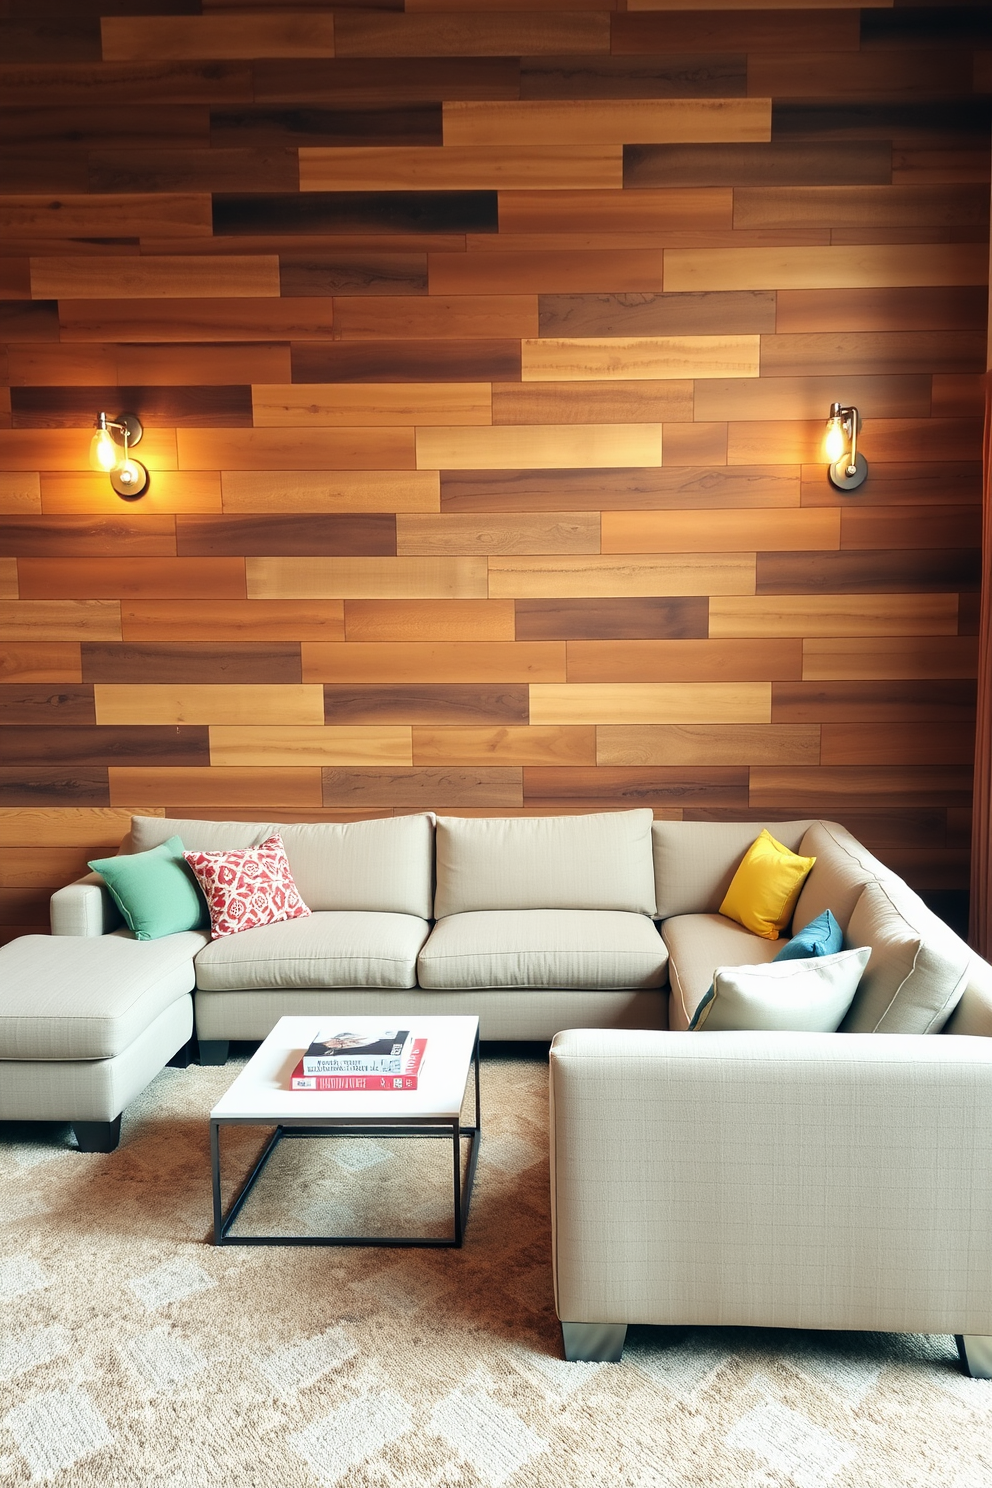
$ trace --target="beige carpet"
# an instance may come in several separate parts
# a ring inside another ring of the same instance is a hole
[[[113,1156],[85,1156],[67,1148],[66,1130],[0,1127],[0,1482],[10,1486],[43,1481],[77,1488],[468,1488],[678,1488],[685,1484],[741,1488],[991,1487],[992,1483],[992,1386],[959,1376],[951,1339],[633,1328],[622,1365],[566,1365],[561,1359],[550,1285],[546,1150],[546,1072],[540,1059],[496,1056],[483,1065],[485,1142],[463,1251],[211,1247],[206,1114],[237,1068],[167,1070],[125,1117],[123,1145]],[[295,1144],[249,1222],[279,1222],[276,1178],[294,1177],[297,1223],[361,1224],[369,1205],[391,1204],[399,1218],[434,1223],[431,1161],[416,1168],[408,1143]]]

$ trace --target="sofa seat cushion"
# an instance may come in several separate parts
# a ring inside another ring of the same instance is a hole
[[[209,941],[205,932],[187,931],[141,943],[124,930],[94,938],[29,935],[0,948],[0,1060],[78,1061],[108,1059],[123,1053],[170,1005],[189,994],[194,984],[193,955]]]
[[[663,987],[668,954],[651,918],[624,911],[531,909],[502,911],[469,911],[439,920],[418,960],[420,986],[431,989],[518,988],[618,989]]]
[[[296,920],[263,926],[208,943],[196,958],[196,986],[208,991],[236,991],[257,989],[342,987],[411,988],[416,985],[416,957],[428,934],[428,922],[416,916],[395,913],[352,911],[324,911]]]
[[[739,924],[718,913],[676,915],[662,922],[662,934],[670,954],[669,972],[671,985],[670,1026],[675,1031],[686,1030],[698,1005],[712,984],[715,969],[719,966],[752,966],[772,962],[785,943],[781,940],[768,940],[749,931]]]

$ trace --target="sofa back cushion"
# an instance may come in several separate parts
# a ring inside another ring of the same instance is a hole
[[[432,914],[433,825],[428,813],[358,822],[286,824],[206,821],[144,817],[132,817],[131,844],[134,851],[143,851],[177,834],[188,851],[215,851],[256,846],[274,834],[282,837],[293,878],[304,902],[314,911],[346,910],[408,914],[428,920]]]
[[[556,817],[482,818],[437,818],[435,915],[438,919],[453,914],[484,910],[561,909],[614,910],[652,915],[655,907],[651,849],[651,809]]]
[[[791,851],[797,852],[812,821],[806,819],[786,822],[734,822],[724,823],[655,821],[653,828],[653,852],[658,916],[663,919],[676,915],[699,913],[717,914],[734,875],[748,849],[764,828]]]
[[[802,839],[800,850],[803,855],[816,857],[816,862],[805,882],[797,903],[793,919],[793,932],[798,932],[829,909],[843,930],[847,930],[851,916],[865,886],[876,879],[889,880],[895,877],[890,870],[870,853],[844,827],[829,821],[817,821],[812,824]]]
[[[840,1031],[858,1033],[924,1034],[941,1031],[964,992],[973,960],[971,950],[900,880],[891,877],[866,884],[850,917],[845,939],[847,946],[871,947],[871,958]]]

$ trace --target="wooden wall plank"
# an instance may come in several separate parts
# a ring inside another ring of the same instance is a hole
[[[776,289],[800,290],[910,286],[957,286],[983,284],[988,274],[987,256],[980,244],[951,244],[834,246],[830,247],[665,249],[665,291]]]
[[[515,633],[518,640],[564,639],[568,640],[681,639],[706,637],[708,624],[708,602],[704,597],[643,598],[488,601],[492,605],[512,605],[515,609]]]
[[[86,434],[74,429],[56,429],[45,432],[43,453],[46,470],[77,472],[87,464],[88,442]],[[39,462],[39,435],[33,430],[0,429],[0,469],[15,471],[37,470]],[[142,462],[152,471],[176,468],[176,441],[174,431],[151,428],[143,437],[140,452]]]
[[[126,807],[143,800],[164,798],[188,808],[232,806],[255,809],[261,800],[287,811],[322,806],[320,771],[318,767],[300,768],[243,768],[191,767],[183,769],[152,769],[140,767],[112,767],[109,772],[110,805]]]
[[[869,733],[861,723],[826,723],[822,725],[821,763],[828,766],[841,765],[871,766],[886,765],[972,765],[974,757],[974,735],[957,724],[941,721],[918,723],[910,730],[901,724],[876,722]]]
[[[221,511],[221,485],[219,473],[212,471],[181,472],[156,470],[149,487],[141,499],[141,520],[170,513],[217,512]],[[41,481],[41,508],[47,514],[94,513],[119,520],[121,515],[121,500],[103,475],[95,473],[72,474],[65,472],[44,472]]]
[[[290,149],[221,149],[143,149],[119,148],[96,150],[88,154],[88,183],[92,189],[103,191],[160,190],[225,192],[244,190],[292,191],[299,187],[298,151]]]
[[[750,773],[750,804],[758,807],[781,803],[800,811],[810,808],[829,812],[834,818],[848,807],[881,802],[894,806],[943,805],[964,805],[971,797],[971,770],[964,766],[886,766],[754,767]]]
[[[772,290],[649,295],[642,294],[546,295],[540,296],[540,336],[573,338],[587,336],[756,335],[776,330],[776,296]]]
[[[912,507],[887,507],[860,511],[854,510],[843,512],[841,519],[841,547],[847,549],[905,548],[909,549],[956,548],[979,548],[981,544],[981,514],[974,506],[956,507],[941,503],[930,508]]]
[[[490,383],[403,383],[391,384],[333,384],[253,385],[252,392],[255,426],[296,428],[428,425],[489,425],[492,421],[492,396]]]
[[[803,681],[926,679],[966,679],[975,677],[977,668],[977,638],[946,634],[937,639],[923,635],[910,637],[858,636],[814,637],[803,640]]]
[[[912,461],[951,462],[974,459],[980,451],[981,426],[979,420],[934,418],[924,420],[904,418],[874,419],[866,427],[862,444],[864,452],[875,469],[879,463]],[[825,419],[813,421],[782,421],[770,420],[729,423],[727,457],[730,464],[754,464],[760,460],[819,465],[824,474],[823,483],[826,487],[823,447]]]
[[[858,551],[758,553],[756,572],[756,594],[763,595],[806,592],[838,594],[935,592],[947,594],[957,591],[962,601],[968,592],[977,592],[980,584],[979,552],[974,548],[899,549],[885,550],[876,548]]]
[[[55,805],[74,805],[106,806],[110,804],[110,797],[107,766],[90,769],[40,766],[30,767],[0,767],[0,805],[7,807]]]
[[[37,472],[0,473],[0,511],[13,514],[26,514],[40,512],[42,508],[40,479]]]
[[[43,194],[0,194],[0,234],[15,239],[51,238],[106,237],[108,222],[126,221],[131,234],[146,234],[166,238],[208,238],[212,230],[210,196],[204,193],[111,193],[61,194],[56,198]],[[8,92],[6,99],[9,107],[14,101]],[[101,72],[101,88],[107,81]]]
[[[698,189],[691,183],[680,189],[630,191],[577,189],[523,190],[501,189],[499,196],[499,243],[506,245],[513,235],[557,233],[600,233],[606,220],[612,231],[623,234],[722,231],[732,227],[733,197],[731,189]],[[724,324],[718,328],[727,332],[738,328]]]
[[[925,186],[903,185],[810,185],[798,183],[787,193],[771,187],[740,186],[734,194],[734,226],[744,228],[773,228],[818,225],[833,229],[847,226],[871,228],[982,225],[988,220],[988,194],[978,185],[954,183],[933,183]]]
[[[543,468],[585,468],[599,466],[644,466],[661,464],[661,426],[638,423],[634,425],[522,425],[485,428],[420,428],[416,435],[418,469],[461,468],[488,469]]]
[[[117,847],[130,828],[130,811],[115,808],[83,807],[50,807],[46,808],[10,808],[0,811],[0,846],[25,846],[68,848]],[[141,814],[162,815],[162,809],[149,808]],[[59,885],[69,880],[59,879]]]
[[[6,642],[14,644],[17,651],[21,650],[20,642],[77,642],[82,639],[105,640],[120,640],[120,605],[114,601],[86,599],[82,601],[60,599],[34,598],[26,592],[20,600],[0,602],[0,629]],[[63,667],[76,669],[78,681],[78,648],[67,644],[54,649],[47,647],[38,658],[44,671]],[[57,677],[38,677],[37,680],[73,680],[61,672]]]
[[[574,422],[578,424],[691,421],[693,412],[693,382],[686,380],[660,380],[581,382],[497,383],[492,388],[492,423],[497,424],[540,424]]]
[[[656,249],[597,251],[576,249],[565,254],[553,251],[491,251],[471,253],[438,253],[428,256],[431,293],[444,294],[553,292],[559,291],[654,292],[663,289],[662,254]]]
[[[338,769],[326,768],[322,771],[325,806],[372,806],[419,810],[436,809],[444,811],[459,807],[502,809],[520,807],[523,801],[521,771],[519,767],[503,766],[498,767],[422,768],[384,770]]]
[[[693,504],[701,509],[796,506],[800,499],[800,466],[761,465],[729,467],[689,466],[678,468],[650,468],[579,470],[444,471],[441,476],[441,510],[455,512],[504,512],[542,510],[631,510],[682,509]],[[674,427],[668,424],[664,459],[670,464]],[[824,466],[815,468],[816,483],[826,485]],[[580,393],[591,385],[578,384]],[[538,392],[554,385],[539,385]]]
[[[249,725],[245,726],[211,726],[210,731],[210,763],[219,767],[366,766],[391,766],[413,764],[410,727],[396,726],[313,726]]]
[[[630,682],[750,682],[795,679],[802,677],[802,643],[798,639],[746,640],[692,639],[608,640],[569,640],[566,647],[567,680],[571,683]]]
[[[869,595],[798,594],[773,596],[711,597],[710,634],[714,637],[833,636],[954,636],[957,631],[957,594],[909,595],[905,594]]]
[[[539,138],[543,144],[573,145],[590,143],[601,144],[738,141],[757,141],[770,139],[771,123],[770,98],[746,98],[545,100],[445,102],[443,112],[444,148],[475,146],[525,146]]]
[[[251,427],[251,394],[247,384],[171,387],[147,386],[101,386],[19,387],[10,389],[13,428],[82,428],[91,431],[95,421],[94,409],[123,407],[138,413],[144,428],[186,426]]]
[[[782,290],[778,291],[776,330],[781,334],[797,334],[840,330],[853,331],[975,330],[987,313],[987,290],[981,285],[900,288],[882,287],[850,290],[841,298],[829,290]]]
[[[696,682],[676,683],[653,682],[576,684],[534,683],[531,687],[531,723],[548,725],[674,723],[769,723],[771,699],[770,684],[765,682],[715,683]]]
[[[342,108],[354,105],[392,107],[425,101],[436,105],[440,98],[517,98],[519,91],[520,62],[517,55],[507,53],[490,56],[457,57],[433,54],[414,58],[377,56],[367,61],[358,58],[273,60],[256,60],[251,69],[255,100],[259,103],[322,105]]]
[[[334,16],[304,13],[184,16],[107,16],[101,19],[103,59],[113,62],[141,61],[149,55],[164,60],[257,58],[261,57],[330,57],[334,55]]]
[[[770,551],[839,548],[841,540],[841,513],[822,508],[792,509],[724,511],[716,520],[708,511],[668,510],[663,513],[610,511],[602,515],[602,549],[603,553],[688,552],[732,552],[751,549]]]
[[[436,471],[388,470],[269,470],[248,469],[221,471],[224,512],[234,513],[277,512],[438,511],[440,503],[438,475]]]
[[[410,428],[394,427],[373,429],[342,427],[332,429],[287,427],[278,428],[228,429],[178,429],[176,435],[180,469],[196,470],[220,466],[224,470],[316,470],[323,466],[331,470],[412,469],[414,464],[414,436]]]
[[[19,570],[22,599],[45,601],[95,601],[137,597],[159,599],[234,599],[246,597],[243,559],[95,558],[82,565],[70,559],[19,559]],[[93,607],[78,605],[73,607],[81,625],[87,612],[101,628],[119,624],[119,605],[101,607],[107,618],[99,621]],[[86,635],[88,639],[114,639],[120,632]]]
[[[396,550],[398,554],[473,554],[524,553],[528,554],[595,553],[600,552],[600,521],[595,515],[576,512],[550,515],[532,514],[517,515],[501,521],[458,514],[431,515],[401,514],[396,519]]]
[[[413,728],[413,763],[418,766],[441,765],[478,765],[482,764],[592,766],[596,765],[596,736],[593,727],[448,727],[430,728],[421,726]]]
[[[489,560],[489,594],[495,598],[565,598],[711,594],[752,594],[754,582],[754,555],[724,553],[715,555],[680,554],[676,556],[648,556],[558,557],[554,562],[528,557],[494,557]]]
[[[300,639],[346,639],[350,642],[506,641],[555,638],[540,635],[524,636],[515,633],[514,603],[509,600],[383,600],[349,600],[344,603],[344,633],[340,636],[300,636]]]
[[[944,722],[968,730],[975,722],[976,686],[971,680],[890,680],[874,679],[869,681],[785,682],[773,684],[772,693],[772,719],[774,723],[889,723]]]
[[[574,338],[525,339],[522,343],[521,379],[555,381],[621,379],[750,378],[757,378],[760,340],[757,336],[688,336],[684,337]]]
[[[161,767],[207,765],[209,760],[206,728],[153,727],[143,721],[137,726],[12,727],[5,730],[5,758],[9,766],[28,765],[41,758],[52,768],[98,768],[107,763],[130,765],[153,764]]]
[[[348,642],[344,644],[302,643],[303,678],[307,683],[322,682],[334,684],[401,684],[405,682],[473,683],[532,682],[565,682],[565,647],[563,642]]]
[[[404,682],[396,685],[324,685],[325,717],[328,724],[420,724],[432,726],[521,725],[528,723],[528,688],[526,684],[465,684]]]
[[[125,601],[120,608],[123,639],[129,643],[203,642],[205,622],[209,624],[210,641],[221,643],[344,640],[344,606],[341,600],[212,600],[207,612],[200,601],[151,600]],[[285,665],[281,651],[276,650],[281,665]],[[225,644],[225,654],[231,654],[231,646]]]
[[[167,515],[151,515],[143,512],[140,517],[122,516],[113,517],[64,515],[0,516],[0,546],[10,559],[27,557],[154,556],[176,556],[175,518]]]
[[[180,516],[176,521],[176,546],[180,557],[243,555],[270,557],[285,555],[309,556],[316,555],[394,555],[396,551],[396,517],[390,513],[264,515]]]
[[[676,768],[627,769],[599,766],[595,769],[524,767],[525,800],[534,810],[554,814],[582,802],[585,809],[611,810],[650,806],[661,816],[666,806],[678,809],[688,806],[734,809],[735,819],[747,802],[747,770],[743,768]],[[594,789],[598,794],[593,798],[589,795]]]
[[[213,199],[213,227],[218,239],[234,237],[259,239],[272,239],[274,234],[291,247],[296,239],[304,249],[307,238],[335,236],[337,248],[346,248],[340,234],[378,239],[378,246],[385,248],[401,234],[402,246],[445,246],[424,241],[427,236],[497,232],[497,193],[494,189],[432,190],[425,185],[413,190],[393,190],[387,197],[380,191],[310,191],[287,193],[217,193]]]
[[[944,498],[955,505],[979,504],[981,488],[981,471],[978,462],[915,460],[911,462],[874,462],[871,486],[864,489],[864,504],[874,506],[931,506],[937,482]],[[802,471],[801,497],[803,505],[845,505],[842,495],[826,480],[824,466],[805,466]]]
[[[217,643],[212,629],[210,641],[203,641],[203,610],[200,606],[201,626],[198,638],[192,644],[158,639],[147,642],[127,638],[125,643],[83,642],[81,652],[82,675],[86,683],[182,685],[261,684],[298,683],[302,681],[299,644],[244,644],[242,637],[235,645]]]
[[[56,682],[77,683],[81,681],[80,646],[78,641],[53,640],[45,642],[32,639],[23,641],[11,634],[7,627],[10,621],[0,608],[0,618],[3,622],[5,640],[10,639],[14,644],[5,644],[0,651],[0,680],[4,683]],[[60,614],[49,612],[48,619],[52,634],[65,635],[66,627],[60,624]],[[38,625],[32,625],[29,615],[19,616],[21,625],[32,636]],[[113,634],[119,638],[119,607],[115,605]],[[18,612],[24,609],[23,605],[18,605]]]
[[[338,57],[506,57],[539,55],[543,53],[608,53],[610,49],[609,14],[602,12],[507,14],[484,13],[471,16],[452,14],[394,16],[375,12],[350,11],[336,16],[336,53]]]
[[[597,764],[609,766],[697,766],[799,764],[820,764],[820,727],[815,725],[713,724],[700,725],[668,724],[634,725],[601,725],[597,730]]]
[[[581,55],[522,57],[518,94],[523,99],[560,98],[585,99],[595,98],[712,97],[726,98],[746,96],[746,56],[732,51],[724,53],[678,53],[617,56]]]
[[[517,380],[520,374],[520,340],[480,337],[472,340],[394,340],[386,338],[367,341],[303,344],[292,348],[293,380],[301,382],[348,383],[395,383],[401,381],[480,382],[494,379]],[[281,375],[270,380],[289,380]]]
[[[222,724],[237,725],[275,723],[283,725],[304,724],[316,725],[323,723],[323,695],[319,686],[305,685],[230,684],[220,685],[174,684],[112,684],[97,683],[94,688],[97,722],[102,725],[142,724]]]
[[[249,558],[246,565],[249,599],[380,599],[487,599],[487,560],[476,557],[398,557],[394,558]]]
[[[322,254],[311,252],[280,253],[280,283],[282,296],[312,296],[318,294],[391,294],[406,295],[427,293],[427,252],[369,252],[353,255],[333,251]]]
[[[762,376],[800,378],[842,374],[859,378],[873,374],[894,374],[975,373],[984,370],[985,350],[981,331],[940,331],[817,333],[764,336],[761,343]],[[940,411],[955,414],[966,410],[954,408]]]
[[[248,342],[253,340],[298,341],[327,339],[333,332],[333,301],[319,297],[278,299],[264,297],[230,298],[170,298],[167,303],[133,302],[124,307],[115,299],[60,300],[59,313],[63,342],[178,343]]]
[[[863,375],[850,369],[857,366],[856,355],[836,345],[842,338],[831,337],[835,350],[824,359],[828,366],[833,359],[840,363],[835,371],[821,375],[765,365],[765,343],[782,339],[762,337],[761,376],[743,379],[707,378],[696,383],[694,409],[699,421],[806,420],[820,419],[824,426],[831,402],[840,401],[857,406],[865,419],[900,417],[929,418],[931,402],[931,376],[913,372],[912,364],[895,371],[890,369],[896,358],[890,357],[890,368],[878,367],[882,375]],[[801,367],[815,365],[812,358],[805,357]]]
[[[276,256],[232,255],[217,257],[193,255],[175,255],[162,258],[45,257],[31,259],[31,286],[34,299],[102,299],[111,284],[117,299],[228,298],[279,297],[279,265]]]
[[[55,726],[96,724],[91,685],[80,684],[47,685],[7,683],[0,690],[0,720],[5,725],[22,725],[31,724]]]
[[[816,52],[782,50],[776,56],[767,47],[749,57],[749,89],[762,95],[785,96],[791,100],[816,99],[832,96],[846,100],[891,99],[912,104],[925,99],[960,98],[971,92],[971,59],[967,52],[916,51],[906,50],[893,53],[864,51],[859,53],[839,50],[835,42]]]
[[[300,149],[300,186],[302,191],[396,190],[535,189],[554,190],[558,185],[587,190],[621,189],[623,177],[622,145],[595,139],[563,144],[538,134],[504,144],[498,141],[447,145],[441,150],[431,146],[395,146],[308,148]]]
[[[843,185],[889,183],[892,177],[892,151],[890,141],[839,141],[772,139],[762,143],[628,144],[624,152],[624,186],[640,191],[659,187],[676,188],[691,184],[700,188],[735,187],[735,201],[741,192],[758,187],[805,186],[811,182]]]
[[[335,299],[335,332],[338,337],[444,338],[455,339],[480,336],[486,338],[525,337],[538,335],[537,302],[534,295],[466,295],[448,297],[432,296],[427,299],[371,296]]]
[[[699,12],[672,9],[659,13],[625,14],[614,16],[611,35],[613,54],[637,53],[642,51],[727,50],[778,52],[785,50],[857,51],[859,43],[858,17],[832,8],[791,14],[786,25],[774,7],[737,13],[720,4]]]

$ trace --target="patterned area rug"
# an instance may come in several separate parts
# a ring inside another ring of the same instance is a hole
[[[992,1481],[992,1386],[959,1375],[951,1338],[634,1328],[621,1365],[564,1364],[550,1290],[545,1066],[541,1057],[502,1050],[488,1055],[483,1067],[484,1140],[464,1250],[211,1247],[207,1113],[237,1068],[167,1070],[125,1116],[122,1147],[112,1156],[80,1155],[69,1147],[66,1129],[0,1127],[0,1483],[50,1482],[65,1488],[474,1488],[681,1488],[689,1484],[731,1488],[988,1488]],[[296,1144],[250,1223],[277,1222],[277,1177],[293,1201],[285,1223],[360,1225],[387,1195],[398,1220],[434,1223],[431,1158],[414,1163],[404,1142]],[[230,1149],[232,1173],[257,1135]]]

